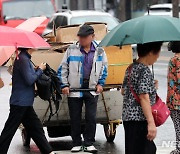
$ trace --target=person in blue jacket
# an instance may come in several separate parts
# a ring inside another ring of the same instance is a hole
[[[23,124],[30,136],[34,141],[42,153],[45,154],[53,153],[52,149],[45,136],[44,132],[43,127],[35,112],[33,108],[34,96],[34,88],[36,80],[38,79],[46,68],[46,65],[42,62],[39,67],[35,69],[34,68],[30,61],[32,52],[35,50],[31,49],[20,49],[20,53],[16,59],[14,65],[13,69],[12,82],[12,91],[10,99],[10,111],[9,116],[6,122],[3,130],[0,137],[0,154],[7,154],[10,144],[15,133],[21,123]]]

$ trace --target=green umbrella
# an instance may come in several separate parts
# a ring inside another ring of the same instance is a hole
[[[144,16],[142,17],[136,18],[122,23],[117,26],[111,31],[106,35],[99,45],[100,46],[106,46],[119,45],[119,46],[123,45],[138,44],[142,44],[152,42],[162,41],[165,42],[172,41],[176,41],[180,40],[180,20],[177,18],[162,16]]]

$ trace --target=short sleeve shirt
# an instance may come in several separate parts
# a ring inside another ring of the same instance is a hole
[[[132,64],[132,68],[130,78],[130,82],[133,89],[137,95],[144,94],[149,94],[150,100],[151,105],[155,104],[156,96],[156,90],[154,82],[154,78],[151,71],[149,67],[141,63],[135,62]],[[124,90],[123,105],[123,113],[122,117],[123,121],[145,121],[146,119],[143,113],[142,108],[139,103],[136,100],[131,92],[130,87],[128,82],[129,78],[129,74],[128,69],[126,71],[124,80],[123,85]]]

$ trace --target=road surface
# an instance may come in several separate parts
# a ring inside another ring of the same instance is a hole
[[[118,127],[117,132],[116,139],[115,137],[114,143],[107,143],[104,134],[102,125],[98,125],[97,128],[96,138],[96,142],[95,146],[99,149],[99,154],[124,154],[124,132],[122,124]],[[168,154],[173,149],[172,144],[175,139],[175,134],[173,125],[171,119],[169,118],[166,123],[162,126],[158,128],[158,134],[156,140],[155,138],[155,142],[158,148],[158,154]],[[159,88],[158,92],[161,97],[162,97],[165,102],[166,99],[167,83],[166,79],[168,62],[170,58],[173,54],[171,52],[167,52],[165,48],[161,49],[163,50],[160,57],[158,61],[154,66],[155,76],[156,79],[159,80]],[[0,131],[2,131],[3,127],[8,115],[9,111],[9,98],[11,90],[11,86],[9,85],[11,82],[11,76],[6,72],[7,68],[3,67],[1,67],[1,75],[5,83],[5,87],[4,88],[0,90]],[[35,144],[31,140],[31,151],[27,151],[22,145],[21,135],[19,129],[16,133],[10,146],[8,154],[27,154],[25,153],[32,154],[38,154],[40,153],[38,149]],[[71,138],[69,137],[63,137],[65,138],[60,138],[52,139],[48,138],[53,148],[53,150],[60,154],[69,154],[72,144]],[[167,146],[169,142],[170,146]]]

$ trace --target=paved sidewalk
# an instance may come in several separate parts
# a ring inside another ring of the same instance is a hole
[[[73,154],[69,151],[58,151],[54,153],[61,154]],[[76,154],[88,154],[90,153],[84,152],[79,152]]]
[[[156,147],[158,148],[157,153],[158,154],[170,154],[171,151],[175,149],[176,148],[168,148]]]
[[[156,154],[170,154],[171,151],[175,149],[173,148],[167,148],[157,147],[157,149],[158,149]],[[56,151],[57,154],[73,154],[69,151]],[[77,154],[89,154],[86,152],[80,152]]]

